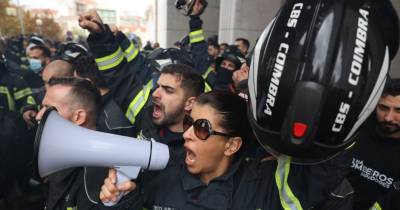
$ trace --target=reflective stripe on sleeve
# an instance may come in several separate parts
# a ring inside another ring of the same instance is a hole
[[[135,59],[139,52],[139,50],[132,44],[134,43],[130,43],[130,45],[124,52],[126,58],[128,62],[133,61],[131,60]]]
[[[8,109],[12,111],[16,110],[15,109],[15,102],[7,87],[1,86],[0,87],[0,94],[5,94],[7,99]]]
[[[120,64],[123,60],[124,59],[124,55],[122,52],[121,48],[118,48],[115,52],[110,55],[104,57],[98,58],[95,59],[96,62],[98,66],[99,70],[104,71],[104,70],[108,70],[115,67]]]
[[[30,88],[27,88],[20,90],[14,93],[14,96],[15,100],[18,100],[22,98],[32,94],[32,90]]]
[[[290,168],[291,158],[287,156],[282,156],[278,158],[278,163],[275,175],[275,178],[277,186],[279,193],[281,204],[284,210],[303,210],[299,201],[293,193],[287,181],[288,181],[289,171],[290,173]]]
[[[194,31],[193,31],[189,33],[190,41],[190,43],[195,43],[200,42],[204,40],[205,40],[205,38],[204,33],[202,29]]]

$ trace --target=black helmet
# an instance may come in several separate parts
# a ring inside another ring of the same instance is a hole
[[[234,63],[236,68],[234,69],[236,70],[240,69],[241,65],[246,62],[245,57],[236,46],[232,45],[229,45],[219,57],[215,60],[216,70],[217,72],[223,60],[228,60]]]
[[[258,140],[263,147],[269,151],[291,156],[301,162],[311,162],[328,159],[353,143],[359,127],[374,109],[384,87],[390,62],[397,50],[397,46],[391,43],[398,43],[398,18],[389,2],[370,0],[336,0],[308,0],[298,1],[288,0],[277,15],[263,32],[255,48],[251,63],[248,83],[250,98],[248,116]],[[393,17],[383,19],[383,16]]]
[[[55,58],[57,60],[63,60],[73,64],[77,61],[77,59],[81,57],[81,56],[88,55],[88,50],[82,45],[78,43],[74,42],[64,42],[66,43],[62,43],[62,44],[58,50],[57,50]]]
[[[194,67],[195,65],[191,56],[188,52],[175,48],[169,48],[165,49],[161,48],[158,48],[153,51],[147,56],[149,62],[148,64],[150,68],[154,68],[156,70],[160,72],[165,66],[172,64],[185,64],[189,66]]]

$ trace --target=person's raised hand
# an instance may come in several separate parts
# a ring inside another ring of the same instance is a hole
[[[104,31],[104,25],[100,17],[96,11],[92,10],[90,11],[80,15],[79,20],[79,26],[82,28],[87,30],[91,33],[100,33]]]

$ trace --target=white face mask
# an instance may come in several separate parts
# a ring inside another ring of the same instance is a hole
[[[29,59],[29,69],[36,73],[39,73],[42,69],[42,61],[39,59]]]

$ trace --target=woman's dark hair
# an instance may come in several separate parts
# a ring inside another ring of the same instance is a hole
[[[243,98],[239,96],[234,93],[223,91],[213,91],[202,94],[196,100],[196,104],[203,105],[208,105],[215,109],[217,113],[221,115],[220,126],[224,128],[228,134],[236,136],[241,137],[243,141],[241,151],[238,153],[243,153],[248,147],[249,142],[254,140],[251,129],[250,125],[247,119],[247,107],[246,102]],[[239,154],[235,156],[243,156]]]

